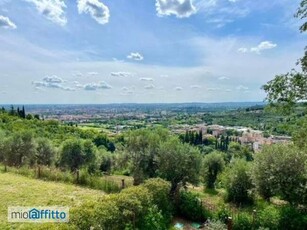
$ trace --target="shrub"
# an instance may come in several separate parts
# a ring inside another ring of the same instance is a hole
[[[206,226],[206,230],[227,230],[227,226],[222,222],[218,220],[208,220],[205,225]]]
[[[223,222],[223,223],[227,223],[228,217],[232,216],[231,215],[231,211],[223,205],[223,207],[222,205],[216,213],[216,217],[215,218]]]
[[[301,210],[295,207],[288,205],[281,208],[280,213],[279,229],[284,230],[296,230],[307,229],[307,214],[306,210]]]
[[[274,195],[279,196],[283,199],[290,202],[292,204],[307,204],[307,198],[305,194],[307,194],[307,187],[305,186],[307,182],[307,154],[293,145],[274,145],[265,147],[262,152],[261,152],[256,155],[253,169],[253,180],[260,195],[267,199]]]
[[[171,188],[171,184],[168,182],[162,179],[158,178],[153,178],[155,179],[150,179],[145,181],[145,183],[141,186],[143,186],[148,189],[148,190],[151,194],[153,198],[153,203],[161,210],[163,215],[166,219],[166,223],[171,221],[172,213],[172,205],[170,201],[170,196],[169,196]]]
[[[182,191],[180,194],[180,198],[178,210],[179,214],[182,215],[182,216],[194,221],[202,221],[205,219],[204,212],[201,201],[196,195],[190,192]]]
[[[150,191],[142,185],[125,189],[120,193],[104,197],[97,202],[88,202],[77,208],[72,209],[71,222],[72,226],[78,229],[107,229],[111,230],[124,229],[134,229],[163,230],[167,229],[168,222],[166,222],[163,213],[155,203],[155,201],[162,202],[165,196],[166,195],[161,194],[170,189],[165,190],[165,188],[169,188],[169,184],[166,182],[159,179],[154,179],[147,182],[146,186],[154,189]],[[162,189],[155,187],[158,183],[163,184]]]
[[[258,212],[255,218],[256,218],[257,225],[264,228],[268,228],[271,230],[278,230],[279,228],[280,214],[279,209],[271,205],[262,210]]]
[[[227,200],[239,204],[244,203],[248,203],[252,202],[253,198],[252,195],[251,190],[253,187],[252,181],[250,175],[250,169],[249,165],[246,161],[242,160],[236,160],[224,173],[223,182],[225,186],[227,193]]]
[[[253,223],[252,216],[246,213],[241,213],[237,215],[237,216],[234,220],[233,226],[233,230],[249,230],[253,229]]]

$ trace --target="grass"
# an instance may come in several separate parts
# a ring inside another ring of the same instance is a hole
[[[7,167],[6,172],[14,173],[25,176],[31,178],[36,178],[49,181],[63,182],[73,184],[81,185],[89,188],[101,190],[108,193],[115,193],[120,191],[121,185],[121,180],[117,179],[116,180],[111,177],[101,176],[95,175],[91,175],[84,169],[80,169],[79,179],[78,181],[76,175],[68,171],[62,171],[56,168],[50,168],[41,166],[40,171],[40,175],[38,178],[38,168],[32,168],[25,166],[19,168],[11,167]],[[0,164],[0,172],[5,172],[4,166]],[[126,185],[130,185],[128,180]],[[124,179],[126,178],[121,178]]]
[[[70,229],[66,224],[26,224],[14,223],[12,224],[7,222],[7,206],[67,206],[71,208],[75,207],[86,201],[96,200],[105,195],[102,191],[89,189],[73,185],[56,182],[48,182],[40,180],[28,178],[23,176],[10,173],[0,173],[0,229],[66,229]]]

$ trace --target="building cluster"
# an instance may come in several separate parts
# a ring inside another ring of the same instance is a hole
[[[259,130],[254,130],[250,128],[242,127],[227,127],[219,125],[212,125],[200,124],[202,125],[190,126],[188,125],[173,127],[173,131],[176,133],[181,134],[187,131],[202,131],[203,138],[207,138],[211,136],[217,138],[222,135],[226,136],[230,134],[232,136],[236,136],[239,142],[244,145],[249,145],[256,152],[260,151],[264,145],[270,145],[280,143],[287,143],[291,142],[291,137],[287,136],[276,136],[272,135],[265,137],[263,132]]]

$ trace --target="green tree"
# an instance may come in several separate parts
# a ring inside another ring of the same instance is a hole
[[[157,161],[157,156],[160,143],[168,139],[169,135],[168,131],[164,129],[157,129],[153,130],[145,129],[141,129],[139,130],[131,131],[127,137],[127,148],[126,148],[132,163],[132,169],[131,169],[133,176],[134,180],[134,184],[137,185],[143,182],[147,178],[155,177],[157,168],[158,168]]]
[[[89,141],[82,142],[81,140],[75,139],[68,139],[63,143],[61,151],[60,160],[60,165],[63,166],[70,168],[71,171],[75,171],[79,169],[80,167],[89,163],[95,159],[95,148],[94,148],[92,143]]]
[[[223,174],[223,183],[226,189],[227,193],[227,200],[238,204],[251,202],[253,198],[252,195],[252,190],[253,186],[251,176],[250,168],[250,164],[245,161],[241,159],[234,162],[227,168]]]
[[[306,196],[307,192],[307,153],[293,145],[274,145],[272,146],[266,146],[261,152],[256,154],[253,170],[253,180],[256,186],[258,193],[267,199],[275,195],[293,204],[306,204],[307,200]]]
[[[224,158],[222,153],[215,151],[213,152],[208,154],[204,157],[203,164],[203,171],[204,181],[206,185],[207,188],[214,188],[215,182],[219,173],[222,172],[223,169],[225,164]]]
[[[38,138],[36,141],[37,144],[36,149],[35,160],[38,165],[45,165],[50,166],[54,160],[55,156],[55,150],[52,144],[48,139],[44,138]]]
[[[293,70],[285,74],[277,75],[274,79],[270,81],[262,87],[267,94],[266,100],[274,107],[280,108],[284,111],[288,111],[299,101],[307,101],[307,49],[305,46],[305,53],[304,57],[300,59],[298,63],[301,67],[302,71],[300,72]],[[303,24],[300,28],[301,32],[306,32],[307,28],[307,24],[306,20],[307,16],[307,0],[302,0],[300,6],[297,11],[296,16],[301,19],[304,20]]]
[[[36,152],[36,146],[34,141],[32,132],[28,131],[24,131],[19,133],[15,133],[11,136],[5,140],[4,147],[5,151],[4,152],[4,160],[7,164],[11,166],[15,166],[19,167],[30,163],[30,161],[34,156]]]
[[[173,137],[165,142],[161,143],[159,147],[158,168],[158,175],[162,178],[166,180],[171,182],[171,192],[177,191],[181,185],[185,186],[187,182],[194,184],[197,184],[199,180],[199,173],[201,165],[201,158],[199,150],[191,145],[180,142],[178,138]]]

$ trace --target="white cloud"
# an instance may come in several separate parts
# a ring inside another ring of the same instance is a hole
[[[55,75],[51,75],[53,76],[47,76],[43,78],[44,83],[45,82],[52,83],[63,83],[64,81],[63,79]]]
[[[98,83],[89,83],[84,85],[84,90],[90,91],[94,91],[98,89],[111,89],[112,87],[110,85],[103,81],[102,81]]]
[[[141,81],[153,81],[153,78],[147,78],[143,77],[143,78],[138,79]]]
[[[219,80],[229,80],[231,78],[224,76],[222,76],[217,79]]]
[[[254,47],[252,47],[250,51],[259,54],[261,53],[261,51],[275,48],[276,46],[277,48],[277,44],[275,44],[270,41],[265,41],[261,42],[258,46]]]
[[[109,22],[110,12],[108,7],[98,0],[78,0],[78,10],[79,14],[85,13],[89,13],[93,19],[94,19],[100,24],[106,24]]]
[[[132,73],[128,72],[111,72],[111,76],[118,77],[131,77],[132,75]]]
[[[181,87],[175,87],[175,90],[178,91],[182,91],[184,89]]]
[[[36,90],[40,90],[43,88],[48,88],[61,89],[65,91],[75,91],[76,89],[74,88],[62,85],[65,81],[61,78],[55,75],[51,76],[47,76],[45,77],[40,81],[33,81],[32,83],[35,87]]]
[[[64,1],[62,0],[27,0],[25,1],[33,3],[36,7],[37,10],[48,19],[57,24],[62,25],[60,26],[65,26],[67,22],[67,19],[65,15],[65,11],[66,5]]]
[[[131,59],[137,61],[142,61],[144,59],[143,55],[139,54],[141,53],[136,52],[132,52],[126,57],[129,59]]]
[[[151,84],[144,86],[144,88],[149,90],[150,89],[154,89],[156,87],[152,84]]]
[[[248,49],[243,47],[242,47],[238,49],[238,52],[243,53],[247,53],[248,51]]]
[[[246,53],[250,52],[254,53],[261,54],[261,53],[263,50],[267,50],[272,49],[277,47],[277,44],[275,44],[270,41],[264,41],[262,42],[258,45],[255,47],[251,47],[250,49],[243,47],[239,48],[238,51],[238,52],[242,53]]]
[[[193,5],[192,0],[156,0],[156,9],[159,16],[163,16],[165,15],[167,16],[174,15],[179,18],[191,17],[190,16],[195,13],[196,13],[196,7]]]
[[[7,29],[16,29],[17,27],[9,18],[4,16],[0,15],[0,27]]]

